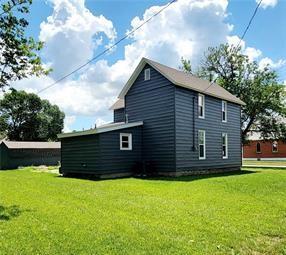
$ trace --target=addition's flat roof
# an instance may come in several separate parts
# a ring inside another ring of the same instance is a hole
[[[78,131],[67,133],[63,133],[58,135],[58,138],[63,138],[80,136],[96,134],[117,130],[129,128],[143,125],[143,121],[138,121],[140,122],[127,123],[123,122],[113,123],[106,124],[94,129],[91,129],[83,131]]]

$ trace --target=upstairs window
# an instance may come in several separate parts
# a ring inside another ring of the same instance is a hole
[[[198,133],[198,137],[199,153],[199,159],[206,159],[206,155],[205,142],[205,131],[203,130],[199,130]]]
[[[205,99],[204,95],[200,94],[198,96],[198,114],[199,118],[205,118]]]
[[[261,144],[258,142],[256,145],[256,153],[261,153]]]
[[[150,68],[146,68],[148,69],[145,69],[144,74],[144,79],[145,81],[150,80]]]
[[[124,133],[120,133],[120,150],[132,150],[132,134]]]
[[[228,157],[228,137],[227,133],[222,133],[222,157],[223,159],[227,159]]]
[[[272,152],[274,153],[278,152],[278,142],[276,141],[275,140],[272,144]]]
[[[227,102],[226,101],[222,101],[222,122],[227,122]]]

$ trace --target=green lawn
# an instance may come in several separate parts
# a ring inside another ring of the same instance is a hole
[[[240,174],[194,177],[155,179],[136,179],[134,178],[98,181],[84,180],[58,177],[56,173],[49,173],[29,168],[22,170],[0,171],[0,254],[133,254],[286,254],[286,170],[260,170],[244,171]]]
[[[283,160],[278,161],[280,160],[275,161],[265,160],[264,161],[262,160],[259,161],[255,160],[243,160],[243,165],[250,165],[267,166],[285,166],[286,168],[286,160],[282,161]]]

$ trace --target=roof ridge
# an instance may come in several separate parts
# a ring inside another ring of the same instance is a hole
[[[178,72],[183,73],[183,74],[188,75],[194,78],[200,79],[209,83],[215,84],[219,85],[217,86],[221,86],[216,83],[212,82],[211,82],[206,79],[202,78],[197,75],[181,70],[167,65],[161,63],[154,60],[150,59],[144,57],[143,59],[147,59],[145,60],[150,61],[156,64],[160,65],[164,67],[168,67],[166,68],[172,69]]]
[[[211,82],[207,80],[194,75],[174,68],[144,57],[139,63],[129,79],[119,94],[119,98],[123,99],[126,94],[146,64],[148,64],[175,85],[196,91],[211,96],[224,100],[238,104],[245,105],[245,103],[237,97],[231,93],[221,86],[216,83]]]

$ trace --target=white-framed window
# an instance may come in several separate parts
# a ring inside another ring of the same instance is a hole
[[[205,118],[205,96],[203,94],[199,94],[198,97],[198,117],[201,118]]]
[[[227,102],[226,101],[222,101],[222,122],[227,122]]]
[[[278,151],[278,142],[276,141],[275,140],[272,144],[272,151],[273,153],[277,153]]]
[[[223,159],[227,159],[228,157],[228,137],[227,133],[222,133],[222,157]]]
[[[148,68],[144,70],[144,79],[145,81],[150,80],[150,68]]]
[[[261,145],[259,141],[256,145],[256,153],[261,153]]]
[[[120,133],[120,150],[132,150],[132,134],[128,133]]]
[[[206,159],[206,153],[205,138],[205,130],[198,130],[198,138],[199,154],[199,159]]]

